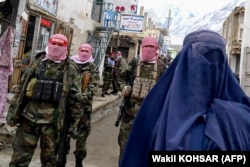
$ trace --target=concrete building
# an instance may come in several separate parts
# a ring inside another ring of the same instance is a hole
[[[15,35],[13,47],[13,51],[12,56],[14,60],[14,71],[10,78],[9,88],[10,87],[16,84],[20,78],[21,73],[23,68],[28,65],[31,59],[39,52],[44,50],[47,45],[48,39],[52,34],[59,33],[65,34],[69,40],[69,46],[68,50],[70,55],[76,52],[80,44],[87,41],[88,33],[89,30],[93,30],[98,22],[92,19],[91,18],[93,3],[93,1],[85,0],[74,0],[74,4],[69,2],[70,1],[64,0],[6,0],[2,4],[4,10],[1,10],[3,14],[1,20],[0,18],[1,34],[2,34],[10,23],[13,23],[12,26],[15,27]],[[31,55],[24,57],[25,53],[31,48],[32,48]]]
[[[0,21],[1,35],[11,22],[15,28],[15,37],[13,47],[14,72],[10,77],[9,86],[10,88],[18,83],[23,69],[27,66],[32,58],[39,52],[43,51],[47,45],[48,39],[52,34],[61,33],[67,36],[69,40],[69,54],[75,54],[77,51],[80,44],[84,42],[90,43],[94,48],[95,63],[99,66],[100,76],[101,77],[103,66],[103,57],[111,51],[118,50],[122,51],[123,55],[129,61],[140,53],[139,47],[141,39],[145,36],[153,36],[158,39],[160,47],[161,48],[163,44],[163,35],[168,32],[162,27],[156,27],[151,19],[147,17],[147,13],[144,14],[143,7],[140,8],[139,15],[131,15],[136,17],[139,16],[143,18],[143,30],[140,32],[136,32],[120,31],[121,12],[117,11],[115,20],[110,20],[113,25],[111,26],[104,26],[107,20],[106,16],[110,6],[114,2],[119,2],[121,1],[99,0],[74,0],[74,2],[70,2],[66,0],[2,0],[0,6],[5,13],[0,13]],[[32,48],[30,55],[25,54],[29,48]],[[136,5],[131,5],[129,9],[137,9]]]
[[[228,57],[228,61],[231,68],[233,72],[237,75],[239,75],[240,67],[240,62],[241,58],[240,53],[241,55],[241,49],[242,37],[243,29],[244,15],[245,7],[235,7],[234,9],[224,22],[223,24],[222,35],[225,38],[226,42],[226,49]]]
[[[241,52],[240,57],[241,55],[240,68],[240,82],[241,86],[248,95],[250,96],[250,21],[249,23],[250,17],[250,0],[246,0],[245,5],[245,13],[243,27],[243,34],[242,39]]]
[[[228,58],[229,64],[232,70],[235,74],[239,76],[240,82],[241,87],[242,87],[246,94],[250,96],[250,39],[250,21],[249,23],[250,15],[250,0],[246,0],[245,5],[244,7],[236,7],[223,23],[223,29],[222,34],[226,41],[226,47]]]

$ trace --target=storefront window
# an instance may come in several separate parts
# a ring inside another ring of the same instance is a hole
[[[51,32],[51,21],[43,18],[41,20],[40,28],[38,36],[37,48],[36,50],[37,52],[44,51],[48,43],[48,40],[50,36]]]

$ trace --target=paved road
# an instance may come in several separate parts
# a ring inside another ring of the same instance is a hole
[[[117,167],[118,158],[119,152],[119,148],[117,143],[117,139],[118,133],[119,128],[115,127],[114,125],[117,115],[119,105],[121,101],[117,100],[107,106],[96,112],[92,116],[92,130],[87,142],[87,157],[84,161],[84,167]],[[7,167],[10,160],[11,155],[12,151],[10,145],[0,152],[0,167]],[[67,167],[74,167],[74,160],[73,149],[75,146],[75,142],[76,141],[72,140],[71,145],[71,150],[68,156],[68,160]],[[30,167],[36,167],[40,166],[40,162],[39,157],[40,151],[38,147],[31,162]]]

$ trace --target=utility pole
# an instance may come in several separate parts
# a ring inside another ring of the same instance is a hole
[[[166,19],[165,24],[167,24],[167,28],[166,26],[168,33],[168,37],[169,35],[169,31],[172,17],[171,19],[171,9],[169,9],[169,14],[167,18]]]

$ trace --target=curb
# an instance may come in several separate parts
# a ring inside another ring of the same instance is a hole
[[[93,101],[93,105],[92,112],[96,112],[101,109],[105,107],[115,101],[120,99],[122,97],[121,94],[117,94],[119,95],[114,96],[116,95],[109,95],[104,97],[98,96],[94,96]]]

